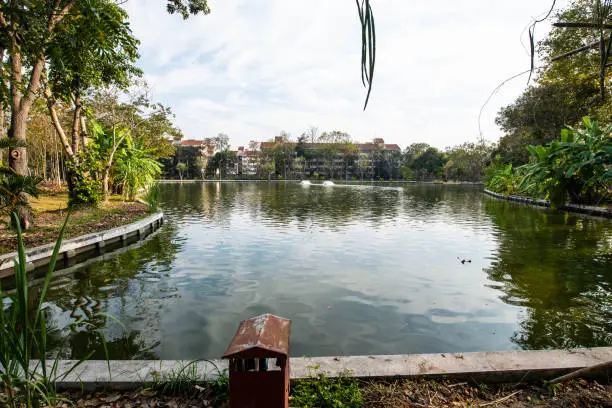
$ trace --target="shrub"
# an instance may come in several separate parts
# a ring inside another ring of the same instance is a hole
[[[159,205],[160,197],[160,192],[159,183],[153,182],[147,187],[145,195],[145,200],[148,206],[148,211],[151,213],[157,211]]]
[[[332,379],[319,374],[318,376],[305,379],[299,381],[296,386],[292,388],[292,406],[299,408],[359,408],[364,406],[364,400],[357,380],[345,375]]]
[[[519,193],[518,187],[522,179],[521,175],[514,169],[512,164],[505,164],[496,162],[492,164],[487,168],[485,170],[485,187],[489,190],[502,194],[506,194],[506,195]]]
[[[568,200],[575,203],[592,204],[609,201],[612,178],[612,124],[600,129],[598,122],[583,118],[584,129],[575,129],[570,127],[562,131],[560,140],[555,140],[548,145],[529,146],[528,149],[532,157],[532,162],[520,167],[524,175],[518,187],[534,195],[539,195],[549,199],[554,206],[561,206]]]
[[[71,189],[69,189],[69,197],[68,204],[70,208],[81,206],[97,206],[102,199],[102,185],[100,181],[93,180],[89,178],[81,177],[77,176]]]

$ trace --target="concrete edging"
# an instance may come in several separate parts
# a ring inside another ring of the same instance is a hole
[[[290,375],[293,380],[304,378],[320,373],[330,377],[348,375],[358,378],[444,378],[458,380],[471,380],[488,382],[536,381],[553,378],[581,368],[612,360],[612,347],[563,350],[487,352],[430,354],[386,355],[290,358]],[[192,361],[170,360],[113,360],[109,362],[98,360],[84,362],[68,375],[58,381],[57,386],[64,389],[79,388],[90,390],[102,388],[121,389],[138,388],[144,384],[159,381],[191,364],[195,364],[197,372],[201,378],[212,380],[227,368],[227,360],[200,360]],[[63,360],[59,363],[58,374],[68,371],[76,361],[70,360]]]
[[[58,261],[72,258],[79,254],[93,250],[102,250],[108,244],[119,241],[125,242],[130,237],[137,235],[140,240],[157,229],[163,224],[164,215],[163,212],[158,212],[138,221],[125,225],[107,230],[81,236],[63,241],[59,254]],[[29,271],[30,270],[47,265],[52,254],[55,244],[51,243],[26,250],[26,260]],[[18,256],[17,252],[0,255],[0,279],[13,275],[14,260]]]
[[[557,208],[560,210],[569,212],[573,212],[608,218],[612,218],[612,211],[601,207],[572,204],[568,204]],[[525,197],[513,195],[506,195],[498,193],[485,189],[484,190],[485,194],[498,199],[516,202],[523,204],[542,207],[550,208],[550,202],[547,200],[527,198]]]

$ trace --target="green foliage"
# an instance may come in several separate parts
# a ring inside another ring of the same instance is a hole
[[[519,193],[518,187],[522,180],[522,177],[517,173],[512,164],[505,164],[498,161],[485,168],[485,186],[488,190],[502,194],[509,195],[513,195]]]
[[[218,152],[211,158],[208,161],[206,169],[206,173],[207,177],[214,177],[218,173],[221,178],[226,178],[232,171],[236,165],[237,161],[236,153],[232,151],[228,150],[223,150]]]
[[[83,166],[76,166],[73,164],[69,164],[69,173],[71,173],[69,183],[70,184],[68,206],[72,208],[82,206],[97,206],[102,199],[102,186],[101,182],[90,178],[87,174],[88,172],[83,169]]]
[[[29,212],[30,209],[29,196],[38,197],[40,191],[38,186],[43,181],[42,177],[34,176],[23,176],[16,173],[8,167],[0,166],[0,214],[9,215],[14,212],[25,209]]]
[[[435,147],[428,147],[420,153],[412,155],[409,166],[413,170],[415,178],[422,179],[429,179],[442,176],[443,172],[443,167],[447,160],[444,154]],[[407,161],[406,158],[403,160]]]
[[[229,378],[226,372],[220,372],[218,376],[215,381],[210,384],[210,390],[212,397],[213,406],[221,406],[226,403],[229,399]]]
[[[481,181],[485,167],[491,160],[492,146],[483,142],[479,143],[468,143],[470,142],[449,149],[446,153],[447,161],[443,168],[446,180],[472,181],[471,182]]]
[[[134,200],[137,194],[141,190],[145,190],[161,175],[162,165],[157,161],[149,156],[147,151],[142,150],[132,144],[131,136],[126,138],[126,146],[118,151],[114,173],[114,178],[116,182],[121,188],[122,193],[125,199]]]
[[[603,97],[600,93],[599,69],[605,59],[609,58],[610,47],[603,60],[599,50],[600,30],[589,28],[573,28],[553,27],[548,35],[539,45],[539,56],[545,68],[540,71],[534,85],[529,87],[514,103],[501,109],[495,121],[504,130],[505,136],[501,138],[497,152],[503,161],[518,166],[528,162],[529,154],[525,147],[529,145],[544,145],[554,140],[565,126],[578,126],[585,115],[602,123],[609,123],[612,115],[611,93],[609,87],[605,91]],[[566,9],[559,12],[556,16],[557,22],[589,22],[601,25],[604,14],[610,15],[610,1],[604,8],[601,1],[592,1],[577,0],[571,2]],[[569,52],[585,46],[587,43],[596,45],[569,56],[558,58]],[[609,84],[612,77],[612,70],[608,69],[604,71],[604,82]],[[612,43],[609,39],[610,34],[608,29],[603,37],[609,47]]]
[[[182,180],[183,179],[183,175],[186,169],[187,169],[187,165],[185,163],[179,162],[176,166],[176,170],[178,171],[180,179]]]
[[[197,369],[196,361],[192,361],[184,367],[176,370],[172,370],[166,377],[161,380],[163,384],[161,388],[161,392],[166,395],[178,395],[193,391],[195,385],[196,385],[204,380],[200,376]]]
[[[49,58],[49,68],[48,79],[54,95],[58,98],[71,102],[75,96],[92,87],[114,84],[128,87],[130,76],[141,76],[141,71],[133,65],[137,59],[139,42],[133,35],[129,25],[127,12],[114,2],[107,0],[90,0],[86,2],[76,2],[70,14],[63,21],[63,29],[59,30],[47,50]]]
[[[160,198],[160,190],[158,182],[150,183],[146,189],[145,196],[145,200],[148,206],[148,211],[151,213],[155,212],[158,210]]]
[[[175,0],[167,2],[167,9],[170,14],[178,13],[181,14],[184,19],[187,19],[191,14],[195,15],[201,13],[206,14],[210,14],[210,9],[207,3],[207,0]]]
[[[531,163],[524,165],[521,169],[524,175],[519,187],[536,195],[541,195],[550,200],[553,205],[558,206],[563,205],[568,200],[575,203],[592,204],[609,201],[612,182],[612,124],[600,129],[598,122],[583,118],[584,129],[567,128],[562,131],[560,140],[555,140],[547,146],[529,146],[528,149],[533,159]]]
[[[14,269],[15,294],[10,295],[0,287],[0,368],[0,385],[4,389],[7,400],[2,403],[10,407],[29,407],[52,406],[65,401],[57,395],[55,384],[57,380],[70,373],[89,357],[81,359],[65,371],[58,373],[59,356],[53,361],[47,361],[47,339],[50,327],[48,323],[45,305],[45,298],[52,277],[68,218],[67,217],[60,231],[42,286],[37,293],[28,283],[26,256],[21,230],[17,221],[18,257]],[[79,321],[72,326],[86,325],[87,321]],[[12,214],[16,222],[17,216]],[[36,362],[35,366],[30,364]]]
[[[334,379],[329,378],[322,375],[301,380],[292,389],[292,406],[299,408],[359,408],[364,406],[364,400],[357,380],[348,376],[344,375]]]
[[[402,165],[400,168],[400,173],[403,179],[406,180],[411,180],[413,177],[413,172],[411,168],[405,165]]]

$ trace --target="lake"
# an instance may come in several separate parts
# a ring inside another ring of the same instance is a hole
[[[291,355],[304,356],[488,351],[612,345],[612,222],[586,216],[561,213],[504,202],[484,196],[481,186],[408,184],[392,187],[360,186],[308,187],[290,183],[176,183],[161,185],[161,205],[166,217],[165,226],[146,240],[69,269],[54,279],[48,295],[49,320],[56,329],[49,343],[65,358],[76,358],[101,341],[91,327],[100,329],[109,345],[111,359],[190,359],[219,357],[227,347],[240,320],[268,312],[292,319]],[[85,315],[92,315],[90,327],[65,327]],[[93,358],[104,358],[100,350]]]

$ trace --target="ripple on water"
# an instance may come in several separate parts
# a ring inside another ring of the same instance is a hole
[[[547,348],[558,344],[578,346],[612,345],[610,301],[612,284],[611,222],[576,216],[561,216],[485,198],[476,186],[405,185],[402,190],[360,186],[321,188],[279,183],[252,183],[162,184],[161,196],[166,222],[160,232],[137,248],[80,268],[49,295],[57,311],[53,316],[69,316],[75,299],[85,296],[103,303],[103,311],[117,317],[133,335],[129,354],[149,358],[211,358],[223,353],[240,320],[261,313],[275,313],[292,319],[292,355],[385,354]],[[109,322],[102,322],[108,331],[119,330]]]

